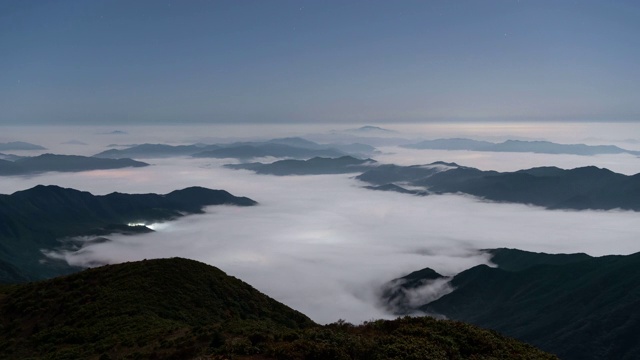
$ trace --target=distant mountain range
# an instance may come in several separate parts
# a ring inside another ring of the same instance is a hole
[[[17,142],[0,143],[0,151],[23,150],[44,150],[47,148],[42,147],[42,146],[20,141],[15,141]]]
[[[307,160],[282,160],[267,164],[261,163],[233,164],[224,165],[224,167],[235,169],[242,169],[251,170],[259,174],[266,174],[283,176],[288,175],[306,175],[329,174],[356,173],[364,171],[376,162],[370,159],[363,160],[348,156],[344,156],[337,158],[329,158],[317,157]]]
[[[255,144],[239,145],[224,147],[218,149],[200,152],[191,156],[201,158],[225,158],[248,159],[263,157],[273,157],[282,158],[286,157],[293,158],[307,158],[320,156],[331,157],[343,156],[344,153],[335,149],[313,149],[297,147],[284,144],[269,143],[263,144]]]
[[[440,314],[452,319],[463,321],[492,329],[532,344],[568,360],[640,359],[640,344],[637,340],[640,328],[640,253],[624,256],[591,257],[585,254],[553,254],[535,253],[512,249],[495,249],[488,251],[496,268],[480,265],[462,272],[450,279],[445,278],[429,268],[418,271],[389,283],[382,293],[383,300],[400,314],[422,311],[431,314]],[[432,285],[439,279],[450,280],[452,291],[438,299],[419,304],[409,297],[426,285]]]
[[[304,315],[266,296],[240,280],[227,275],[218,269],[192,260],[174,258],[142,261],[101,267],[46,281],[0,288],[0,357],[17,359],[32,358],[63,359],[119,359],[124,358],[159,359],[450,359],[558,359],[529,345],[468,324],[427,318],[403,318],[392,321],[376,320],[357,326],[342,322],[324,326],[317,325]]]
[[[640,211],[640,174],[629,176],[594,167],[585,167],[566,170],[555,167],[541,167],[511,172],[484,171],[477,169],[440,161],[425,165],[402,166],[391,164],[379,164],[370,159],[364,160],[346,156],[337,158],[313,158],[309,160],[285,160],[267,163],[227,164],[226,168],[250,170],[260,174],[268,174],[281,176],[356,173],[361,172],[355,179],[371,184],[365,189],[391,191],[422,196],[449,193],[463,193],[494,201],[537,205],[552,209],[573,209],[577,210],[594,209],[606,210],[617,209]]]
[[[454,163],[435,162],[427,165],[402,166],[394,165],[383,165],[371,168],[355,178],[371,184],[370,189],[393,190],[423,194],[460,193],[469,194],[493,201],[529,204],[545,207],[551,209],[600,209],[604,210],[617,209],[640,211],[640,174],[629,176],[591,166],[566,170],[555,167],[541,167],[511,172],[482,171],[474,168],[460,166]],[[408,191],[403,185],[424,188],[422,192]]]
[[[103,159],[91,157],[67,155],[44,154],[33,157],[22,157],[12,158],[14,161],[4,160],[0,159],[0,176],[5,175],[27,175],[41,173],[50,171],[67,172],[73,172],[95,170],[116,169],[128,167],[141,167],[148,166],[149,164],[129,159]]]
[[[197,153],[210,150],[219,149],[219,146],[215,145],[200,146],[196,145],[179,145],[177,146],[161,144],[143,144],[139,145],[135,145],[124,149],[112,149],[101,152],[92,157],[99,158],[119,159],[122,158],[159,158],[179,156],[190,156]]]
[[[256,204],[253,200],[242,197],[236,197],[223,190],[213,190],[197,187],[175,191],[165,195],[149,194],[130,194],[114,193],[102,196],[95,196],[89,193],[55,186],[44,186],[40,185],[28,190],[20,191],[10,195],[0,195],[0,266],[0,283],[10,283],[41,279],[79,270],[71,268],[65,263],[55,261],[44,256],[42,250],[51,250],[62,246],[61,239],[85,235],[104,235],[110,232],[138,232],[150,229],[127,226],[131,223],[149,223],[181,217],[185,214],[202,212],[203,206],[227,204],[242,206],[248,206]]]
[[[401,145],[400,147],[416,149],[453,150],[487,151],[490,152],[525,152],[551,154],[568,154],[590,156],[588,155],[609,154],[619,154],[626,153],[638,156],[640,151],[635,151],[623,149],[612,145],[561,144],[545,141],[532,141],[510,140],[500,143],[496,143],[460,138],[453,138],[449,139],[444,139],[428,140],[412,144]]]
[[[368,125],[367,125],[357,128],[344,130],[345,132],[350,133],[355,133],[372,134],[379,133],[386,134],[397,133],[397,131],[392,130],[376,126]]]
[[[347,144],[320,144],[298,137],[274,139],[263,142],[238,142],[230,144],[222,144],[206,145],[200,144],[175,146],[159,144],[145,144],[132,146],[124,149],[110,149],[93,156],[99,158],[154,158],[180,156],[191,156],[201,158],[234,158],[243,160],[262,157],[272,157],[302,159],[306,159],[314,157],[339,157],[349,154],[357,156],[368,156],[377,150],[373,147],[368,145],[355,143]]]

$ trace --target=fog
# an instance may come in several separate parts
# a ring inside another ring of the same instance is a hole
[[[293,176],[281,177],[261,175],[222,168],[229,160],[175,158],[171,159],[147,159],[151,167],[76,173],[51,173],[29,177],[0,177],[2,193],[10,193],[40,184],[53,184],[103,194],[115,191],[134,193],[164,193],[191,185],[226,190],[238,196],[247,196],[259,202],[255,207],[216,206],[207,208],[205,214],[191,215],[172,222],[152,225],[156,232],[137,236],[110,235],[111,242],[91,244],[74,253],[56,253],[72,264],[85,265],[177,256],[203,261],[247,282],[265,293],[323,323],[344,319],[356,323],[367,320],[392,317],[378,304],[377,292],[383,283],[424,267],[430,267],[447,276],[489,260],[477,249],[503,247],[555,253],[585,252],[591,255],[627,254],[639,251],[640,222],[637,213],[628,211],[552,211],[532,206],[486,202],[469,196],[447,195],[420,197],[396,193],[366,190],[350,175]],[[485,169],[510,170],[542,165],[572,167],[592,164],[618,166],[617,172],[640,173],[638,158],[621,155],[602,157],[581,157],[554,155],[400,150],[396,148],[385,148],[377,160],[404,164],[427,163],[437,160],[452,161]],[[88,128],[73,135],[58,133],[62,138],[46,137],[49,147],[64,151],[85,146],[61,143],[74,139],[91,144],[87,154],[103,150],[100,146],[120,141],[126,143],[165,139],[168,133],[154,135],[152,131],[138,141],[130,135],[101,135],[96,129]],[[22,129],[24,137],[16,140],[37,142],[38,137]],[[180,139],[202,137],[210,134],[185,134]],[[423,296],[433,299],[434,293],[424,290]]]

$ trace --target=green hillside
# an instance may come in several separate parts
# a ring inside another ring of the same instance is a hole
[[[244,197],[236,197],[225,191],[194,187],[178,190],[165,195],[153,194],[131,194],[113,193],[102,196],[96,196],[86,192],[54,186],[40,186],[8,195],[0,195],[0,283],[11,283],[48,278],[81,270],[67,266],[65,262],[51,260],[43,255],[42,249],[50,250],[62,246],[61,239],[85,235],[105,235],[111,233],[132,233],[151,230],[141,226],[128,226],[129,223],[148,223],[177,218],[185,214],[202,212],[203,206],[224,204],[243,206],[251,206],[257,202]]]
[[[640,253],[624,256],[591,257],[585,254],[554,254],[534,253],[513,249],[494,249],[489,251],[498,267],[494,268],[484,265],[474,267],[454,276],[450,283],[454,290],[438,299],[413,309],[396,308],[400,312],[410,312],[420,310],[429,313],[441,314],[449,318],[496,330],[554,353],[564,359],[640,359],[640,344],[637,340],[640,330]],[[389,288],[402,295],[408,286],[420,286],[435,277],[431,272],[424,270],[422,280],[415,278],[403,278],[399,289],[397,279],[389,283]],[[387,289],[384,299],[392,306],[398,295]]]
[[[404,318],[393,321],[379,320],[356,326],[341,322],[326,326],[317,325],[302,314],[264,295],[238,279],[228,276],[216,268],[191,260],[173,258],[111,265],[41,282],[0,287],[0,358],[41,359],[350,359],[549,359],[556,358],[521,342],[464,323],[426,318]]]

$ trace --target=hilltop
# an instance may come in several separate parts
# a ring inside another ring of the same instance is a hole
[[[514,249],[493,249],[488,251],[497,267],[480,265],[462,272],[451,278],[446,278],[427,268],[390,282],[382,292],[383,300],[399,314],[420,311],[470,323],[495,330],[557,354],[563,359],[637,359],[640,355],[640,346],[636,340],[640,325],[640,317],[637,310],[640,305],[640,253],[623,256],[592,257],[585,254],[555,254],[535,253]],[[451,291],[440,297],[412,307],[408,299],[411,292],[434,284],[434,280],[448,280]]]
[[[552,359],[556,358],[521,342],[464,323],[423,318],[405,318],[392,321],[379,320],[356,326],[342,322],[324,326],[317,325],[304,315],[264,295],[245,283],[211,266],[190,260],[175,258],[142,261],[101,267],[46,281],[0,288],[0,356],[13,358],[86,359],[144,358],[161,359],[191,359],[197,357],[247,359],[408,359],[412,358],[449,359]]]
[[[144,224],[173,219],[189,214],[202,212],[202,207],[210,205],[224,205],[250,206],[257,204],[253,200],[243,197],[236,197],[223,190],[214,190],[198,187],[193,187],[175,191],[165,195],[151,194],[133,194],[113,193],[102,196],[96,196],[86,192],[54,186],[39,186],[9,195],[0,195],[0,283],[14,283],[47,278],[79,270],[68,266],[66,263],[48,258],[43,255],[43,250],[51,250],[63,246],[62,240],[72,241],[73,236],[105,235],[116,232],[123,233],[134,233],[152,230],[141,226],[128,226],[132,223]]]

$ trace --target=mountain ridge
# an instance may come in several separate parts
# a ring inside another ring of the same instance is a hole
[[[502,248],[486,250],[498,267],[479,265],[466,270],[448,279],[452,291],[443,293],[441,297],[413,307],[407,307],[408,301],[400,302],[404,307],[396,307],[399,313],[420,311],[430,314],[435,314],[489,328],[519,339],[556,354],[563,359],[636,359],[640,354],[640,344],[632,340],[640,328],[640,316],[636,311],[640,303],[640,253],[594,257],[584,254],[549,254]],[[423,269],[429,276],[399,283],[406,286],[399,292],[397,279],[390,282],[388,288],[396,292],[382,292],[384,301],[391,306],[396,295],[415,290],[435,277],[430,271]]]
[[[426,318],[405,318],[394,320],[376,320],[357,326],[341,321],[325,326],[317,325],[306,316],[259,292],[249,285],[212,266],[188,259],[172,258],[148,260],[105,266],[49,280],[0,288],[0,356],[10,358],[36,358],[63,359],[78,358],[99,359],[130,358],[171,359],[219,358],[250,359],[389,359],[393,358],[468,359],[558,359],[531,346],[503,336],[497,333],[459,322]]]
[[[0,195],[0,262],[6,263],[4,267],[0,267],[0,279],[15,279],[6,282],[16,282],[46,278],[78,270],[63,263],[44,257],[41,250],[61,247],[60,239],[92,235],[104,235],[110,231],[139,233],[142,229],[127,225],[131,223],[147,223],[174,219],[192,213],[200,213],[205,205],[226,205],[251,206],[257,204],[254,200],[244,197],[236,197],[223,190],[213,190],[200,187],[193,187],[175,191],[165,195],[151,194],[132,194],[112,193],[100,196],[95,196],[88,192],[51,185],[39,185],[32,188],[7,195]],[[11,269],[20,269],[18,274]]]

